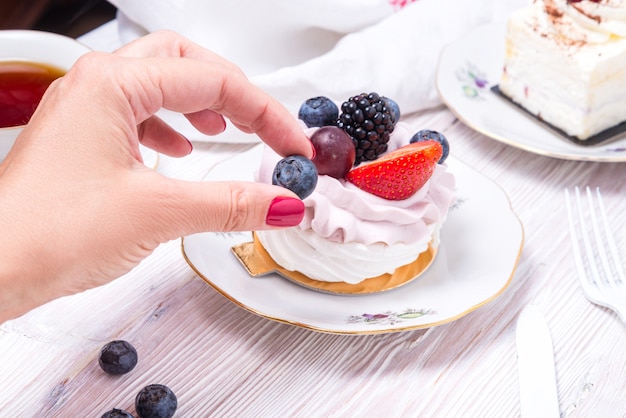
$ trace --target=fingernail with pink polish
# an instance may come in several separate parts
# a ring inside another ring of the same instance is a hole
[[[303,220],[305,208],[303,202],[297,198],[285,197],[276,197],[271,203],[266,218],[266,224],[270,226],[287,227],[298,225]]]

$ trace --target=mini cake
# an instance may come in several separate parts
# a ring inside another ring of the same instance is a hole
[[[504,68],[498,87],[501,93],[533,115],[565,133],[577,141],[585,141],[597,134],[626,121],[626,4],[625,0],[534,0],[526,7],[518,10],[509,17],[507,28]]]
[[[454,198],[455,179],[445,164],[449,146],[444,136],[434,131],[421,131],[416,135],[405,122],[392,123],[388,135],[380,134],[378,140],[365,144],[342,132],[359,127],[343,116],[348,123],[339,123],[342,127],[311,127],[306,130],[316,148],[317,155],[313,160],[320,169],[315,190],[303,200],[306,208],[304,219],[297,227],[255,232],[255,238],[262,248],[281,269],[299,274],[314,282],[336,284],[347,293],[352,293],[350,285],[358,285],[373,279],[386,278],[366,292],[384,290],[411,280],[424,269],[432,260],[439,244],[439,232]],[[345,170],[326,167],[323,155],[329,142],[335,144],[340,141],[341,134],[345,135],[352,149],[349,167]],[[266,147],[257,178],[259,182],[271,183],[279,156]],[[333,291],[333,286],[318,286],[306,283],[312,287]],[[393,278],[394,274],[400,270],[405,277]],[[378,148],[377,153],[367,153],[367,149]],[[359,153],[361,162],[353,165]],[[400,118],[398,111],[391,119]],[[393,184],[384,184],[388,177]]]

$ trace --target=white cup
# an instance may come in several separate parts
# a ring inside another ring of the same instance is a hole
[[[69,37],[48,32],[29,30],[0,30],[0,61],[25,61],[38,63],[58,68],[65,71],[69,70],[79,57],[90,51],[88,47]],[[2,161],[12,146],[24,126],[0,128],[0,161]]]

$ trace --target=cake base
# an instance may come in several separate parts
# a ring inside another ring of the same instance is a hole
[[[366,279],[359,283],[353,284],[342,282],[325,282],[312,279],[297,271],[291,271],[283,268],[274,261],[253,232],[253,241],[240,244],[232,247],[231,250],[252,277],[260,277],[272,273],[276,273],[297,284],[313,290],[335,294],[355,295],[376,293],[396,288],[412,281],[427,269],[434,260],[437,250],[430,245],[427,250],[419,255],[415,261],[398,268],[391,274],[385,274],[375,277]]]
[[[580,140],[579,138],[569,135],[562,130],[536,116],[510,98],[499,89],[498,85],[493,86],[490,90],[498,96],[522,111],[536,121],[539,122],[557,133],[565,139],[577,145],[588,146],[600,145],[615,140],[622,138],[621,134],[626,133],[626,121],[607,129],[584,140]]]

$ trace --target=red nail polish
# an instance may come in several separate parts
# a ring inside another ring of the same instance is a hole
[[[304,204],[301,200],[289,197],[276,197],[271,203],[266,218],[266,224],[271,226],[286,227],[298,225],[303,218],[305,209]]]
[[[314,159],[316,155],[316,151],[315,147],[312,142],[311,145],[312,151],[312,155],[310,159],[312,160]]]

